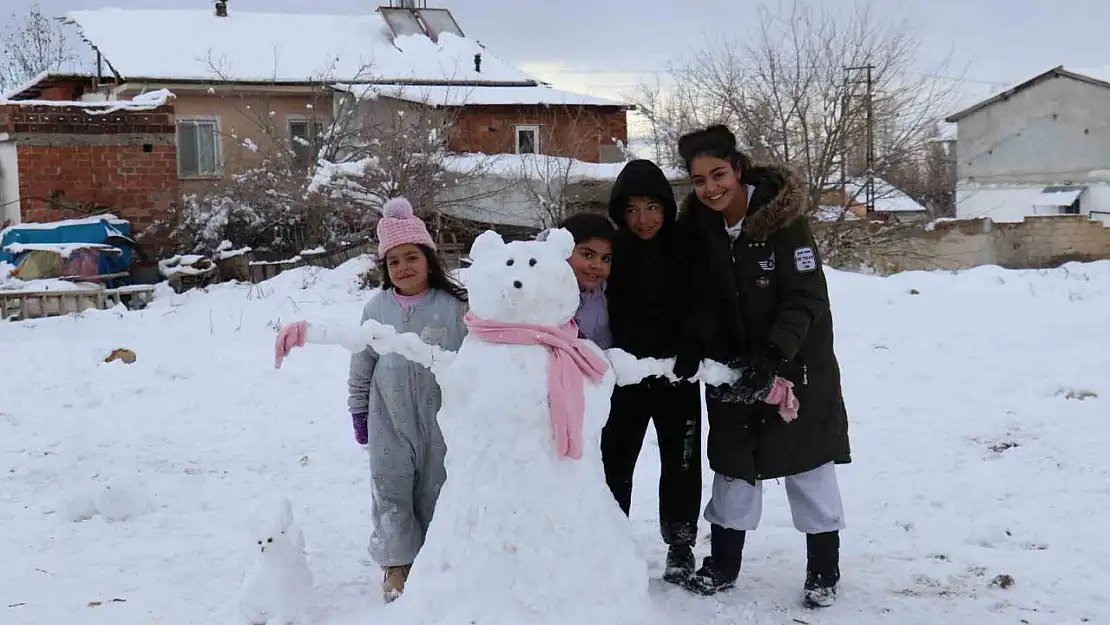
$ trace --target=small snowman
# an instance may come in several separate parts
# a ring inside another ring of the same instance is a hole
[[[303,533],[294,523],[291,502],[286,498],[261,506],[252,527],[253,547],[257,549],[253,567],[247,575],[241,587],[238,604],[239,625],[300,625],[305,623],[314,592],[313,577],[305,558]]]

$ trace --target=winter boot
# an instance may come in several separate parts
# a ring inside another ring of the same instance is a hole
[[[383,573],[382,590],[385,603],[390,603],[399,598],[404,591],[404,587],[412,565],[403,565],[401,566],[391,566],[383,567]]]
[[[692,547],[683,545],[671,545],[668,549],[666,560],[666,565],[663,577],[664,581],[675,584],[681,584],[694,573],[696,566],[696,559],[694,555]]]
[[[740,572],[744,544],[746,535],[745,531],[727,529],[717,525],[711,525],[711,556],[704,559],[702,567],[684,582],[683,587],[692,593],[709,596],[734,587]]]
[[[807,534],[807,572],[803,592],[803,605],[808,608],[817,608],[830,607],[835,603],[838,583],[840,578],[839,561],[839,533],[834,531],[820,534]]]
[[[693,550],[697,535],[697,522],[661,522],[660,526],[664,542],[669,546],[666,559],[666,563],[663,580],[670,583],[680,584],[692,575],[696,567],[696,561]]]

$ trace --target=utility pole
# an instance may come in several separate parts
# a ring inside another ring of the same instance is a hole
[[[844,102],[843,114],[848,126],[842,130],[842,155],[841,172],[842,190],[846,195],[846,163],[850,150],[853,155],[858,147],[852,139],[856,139],[856,107],[862,104],[864,116],[863,143],[864,160],[863,164],[864,192],[867,213],[869,217],[875,210],[875,136],[873,71],[876,67],[870,63],[866,65],[845,67]]]

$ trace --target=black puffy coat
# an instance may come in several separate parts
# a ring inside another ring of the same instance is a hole
[[[779,374],[792,381],[801,406],[798,420],[784,423],[773,406],[732,404],[707,401],[709,419],[708,456],[714,472],[750,482],[798,474],[830,462],[843,464],[851,461],[847,418],[841,387],[840,369],[834,351],[833,323],[822,262],[805,214],[805,190],[797,175],[786,167],[756,166],[743,173],[742,182],[754,187],[741,235],[734,242],[728,237],[721,214],[706,207],[692,194],[686,199],[679,222],[698,233],[708,255],[714,295],[710,358],[724,362],[747,357],[769,345],[786,359]]]
[[[699,237],[687,226],[677,222],[677,205],[671,186],[660,168],[649,160],[636,160],[628,163],[615,181],[611,192],[609,214],[618,229],[614,247],[613,264],[607,290],[611,330],[615,346],[639,357],[672,357],[681,352],[700,359],[707,352],[713,314],[706,305],[707,260],[701,252]],[[628,197],[649,197],[659,200],[664,208],[664,222],[658,234],[649,241],[643,241],[628,229],[624,214]]]

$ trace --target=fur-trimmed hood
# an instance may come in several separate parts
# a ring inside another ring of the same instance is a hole
[[[792,168],[780,165],[755,165],[743,173],[741,182],[754,187],[748,214],[744,221],[743,231],[756,240],[764,241],[774,233],[808,214],[807,206],[808,202],[804,184],[799,173]],[[718,214],[698,200],[694,192],[690,192],[682,204],[677,221],[695,228],[703,228],[708,217]],[[721,218],[714,217],[712,223],[717,224]]]

